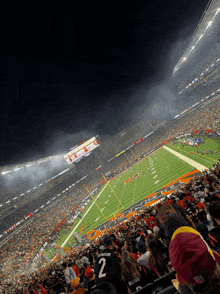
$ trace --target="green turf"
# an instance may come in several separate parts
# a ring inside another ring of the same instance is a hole
[[[78,232],[81,228],[83,224],[84,228],[83,233],[84,234],[101,224],[110,218],[113,217],[114,213],[119,213],[128,207],[149,195],[184,174],[192,170],[194,168],[184,161],[180,159],[166,150],[162,149],[146,159],[143,160],[138,164],[132,167],[120,175],[109,183],[110,187],[107,183],[100,192],[100,196],[95,196],[96,202],[99,208],[92,201],[88,204],[93,206],[92,207],[89,212],[84,218],[76,230]],[[123,184],[128,178],[134,175],[139,172],[139,176],[126,185]],[[84,216],[88,208],[82,212]],[[151,160],[153,160],[154,164],[150,164]],[[73,228],[77,225],[75,222]],[[65,240],[66,236],[61,239]],[[118,198],[122,204],[119,203]],[[117,195],[118,199],[116,197],[115,194]],[[102,213],[99,211],[102,210]]]
[[[116,214],[121,212],[132,205],[171,182],[193,169],[193,167],[181,159],[164,149],[161,149],[134,166],[130,168],[111,181],[103,186],[100,190],[94,197],[99,208],[94,203],[92,199],[81,215],[84,219],[76,218],[70,231],[62,235],[62,229],[60,239],[55,240],[58,245],[62,245],[65,240],[80,221],[80,223],[74,231],[78,232],[84,225],[83,235],[95,228]],[[220,153],[220,141],[212,138],[206,137],[205,142],[197,147],[187,146],[182,147],[181,142],[174,146],[171,143],[166,146],[202,164],[207,167],[211,167],[218,157],[218,154],[211,154],[209,151],[209,155],[205,154],[202,156],[195,154],[191,154],[189,153],[196,150],[203,151],[213,150],[215,149]],[[139,176],[126,185],[124,183],[127,179],[136,174],[139,173]],[[75,242],[72,236],[69,241],[69,243],[74,244]],[[49,249],[45,250],[50,259]],[[88,208],[90,210],[87,214]]]
[[[179,143],[173,146],[171,143],[167,144],[167,148],[168,147],[182,154],[207,167],[207,168],[211,168],[216,161],[219,156],[220,152],[220,143],[219,139],[216,139],[205,136],[204,144],[201,144],[196,147],[190,145],[186,145],[183,147],[181,143],[181,139],[177,139]],[[213,151],[213,155],[209,152],[209,154],[205,154],[204,151],[209,151],[209,149]],[[196,150],[201,151],[203,151],[203,155],[197,153]],[[192,136],[195,138],[200,137],[203,141],[203,136]],[[219,151],[216,155],[213,150],[215,150]],[[190,152],[194,152],[195,153],[190,153]]]

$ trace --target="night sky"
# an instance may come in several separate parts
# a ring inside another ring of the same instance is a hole
[[[20,163],[67,151],[74,145],[97,134],[101,136],[111,135],[132,125],[138,116],[155,102],[153,96],[149,94],[150,90],[171,77],[173,68],[186,48],[208,2],[207,0],[176,1],[172,0],[137,1],[89,1],[51,0],[29,1],[19,0],[8,3],[4,11],[5,16],[1,46],[1,82],[0,129],[1,133],[0,148],[0,165]]]

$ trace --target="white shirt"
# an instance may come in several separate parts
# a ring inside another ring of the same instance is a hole
[[[65,271],[64,272],[65,279],[67,284],[70,284],[71,283],[73,279],[77,278],[76,274],[72,267],[67,267]]]
[[[199,191],[195,193],[194,192],[193,198],[194,196],[195,200],[197,200],[201,197],[205,198],[206,197],[207,197],[206,193],[203,191]]]
[[[149,258],[150,252],[147,251],[146,253],[142,254],[142,255],[141,257],[137,259],[137,262],[141,265],[146,266],[150,271],[151,269],[148,262],[149,260]]]

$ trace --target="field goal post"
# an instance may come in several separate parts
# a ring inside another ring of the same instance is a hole
[[[90,196],[91,196],[92,200],[97,207],[104,218],[104,219],[108,219],[113,215],[115,219],[115,217],[116,213],[124,209],[124,207],[120,200],[113,189],[112,188],[109,182],[101,172],[101,174],[107,184],[108,185],[115,196],[118,202],[120,203],[121,207],[121,208],[108,216],[105,216],[103,212],[101,210],[99,206],[96,202],[96,201],[89,190],[88,189],[84,183],[84,185]]]

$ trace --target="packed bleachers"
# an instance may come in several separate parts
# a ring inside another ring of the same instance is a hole
[[[61,257],[30,275],[25,275],[24,270],[43,242],[48,241],[57,223],[69,215],[70,208],[74,206],[87,195],[84,189],[78,190],[78,197],[66,198],[54,205],[52,209],[39,214],[18,233],[13,235],[5,242],[0,251],[1,263],[1,269],[0,292],[5,293],[37,293],[40,287],[48,292],[60,293],[65,290],[66,281],[62,265],[65,260],[77,272],[79,272],[79,282],[75,283],[71,289],[83,287],[90,293],[92,287],[96,285],[98,281],[95,277],[97,273],[96,260],[104,248],[102,237],[92,243],[86,248],[80,249],[76,252],[69,252],[67,257]],[[166,227],[160,220],[159,214],[160,206],[144,209],[132,217],[129,222],[121,224],[111,230],[111,235],[114,250],[121,254],[121,266],[122,280],[127,288],[129,293],[134,292],[148,284],[148,289],[169,287],[173,291],[171,280],[163,284],[163,276],[172,274],[175,267],[170,261],[169,246],[173,232],[178,229],[175,225],[173,231],[167,231]],[[218,212],[220,189],[220,162],[214,164],[213,169],[203,173],[200,177],[195,178],[187,185],[183,186],[168,198],[162,201],[161,206],[174,204],[184,210],[182,222],[182,226],[191,226],[198,231],[213,250],[220,251],[220,241]],[[135,146],[133,152],[130,152],[129,161],[134,161],[156,146],[169,138],[195,130],[202,129],[219,129],[219,118],[220,106],[218,101],[214,104],[195,110],[192,116],[186,115],[180,119],[175,130],[170,128],[159,130],[150,140],[146,140]],[[110,164],[114,172],[118,172],[128,165],[128,158],[119,157],[119,162]],[[96,179],[88,186],[91,190],[99,184],[102,179]],[[65,229],[70,230],[70,223]],[[129,274],[131,267],[133,275]],[[41,289],[41,293],[46,292]]]
[[[123,284],[129,293],[134,292],[148,284],[148,288],[155,289],[157,287],[161,290],[167,286],[172,288],[171,278],[175,278],[173,271],[177,268],[176,263],[172,264],[169,259],[173,260],[171,253],[170,245],[179,227],[185,228],[179,233],[191,233],[196,235],[198,231],[201,240],[196,242],[206,242],[215,252],[220,252],[220,236],[219,232],[220,198],[220,161],[218,161],[211,170],[203,172],[200,176],[195,178],[188,183],[164,199],[155,207],[146,208],[134,215],[128,222],[122,223],[111,229],[109,236],[99,238],[94,242],[76,252],[69,252],[68,256],[60,258],[34,273],[29,276],[19,277],[8,282],[4,278],[1,282],[1,290],[5,293],[27,293],[23,291],[38,292],[38,287],[43,288],[50,293],[49,289],[53,289],[54,293],[65,291],[65,286],[69,280],[65,276],[66,269],[62,266],[65,261],[74,271],[78,278],[69,287],[69,291],[73,291],[79,287],[87,289],[90,294],[92,289],[100,280],[100,269],[97,265],[97,258],[102,257],[105,252],[114,249],[115,258],[120,260],[121,264],[120,270]],[[169,214],[167,222],[164,222],[165,217],[160,218],[165,206],[168,211],[178,211],[178,214],[173,216]],[[104,280],[113,284],[120,293],[120,288],[113,278],[105,279]],[[220,261],[220,255],[215,253],[216,260]],[[42,236],[45,228],[40,227]],[[189,284],[187,280],[184,287]],[[206,293],[218,293],[216,292],[203,292]],[[7,272],[2,275],[7,276]],[[169,277],[168,280],[163,277]]]

